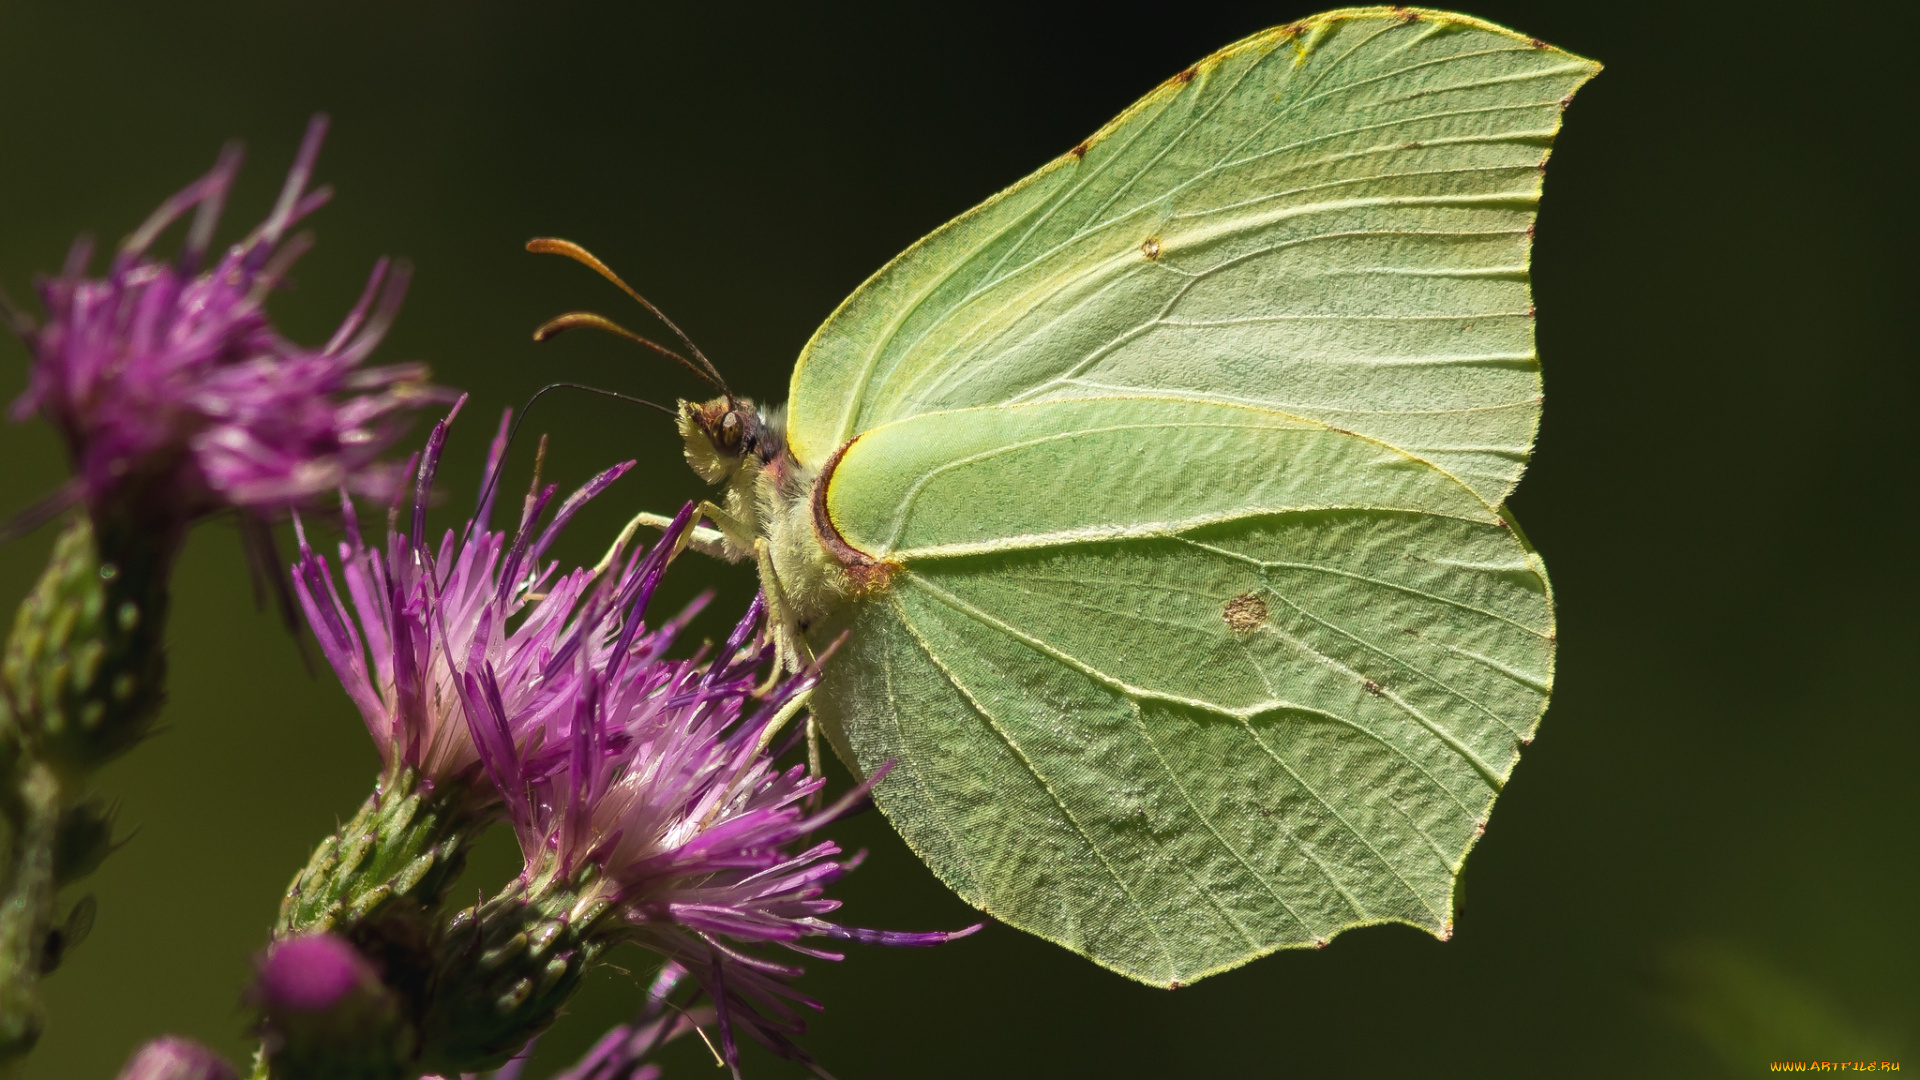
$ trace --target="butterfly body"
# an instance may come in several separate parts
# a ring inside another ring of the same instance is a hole
[[[724,486],[722,503],[706,507],[704,516],[717,526],[703,544],[710,553],[733,562],[755,560],[781,639],[780,660],[795,669],[812,659],[806,633],[839,604],[861,591],[859,556],[843,562],[830,533],[824,538],[816,526],[814,505],[820,471],[802,466],[786,447],[782,412],[759,409],[752,401],[727,395],[702,403],[681,401],[679,422],[689,463],[702,478]]]
[[[837,640],[811,707],[841,757],[861,773],[894,763],[875,798],[915,851],[974,905],[1145,982],[1175,986],[1277,948],[1322,943],[1345,927],[1398,920],[1449,936],[1454,879],[1551,693],[1555,630],[1546,570],[1503,506],[1530,455],[1541,399],[1528,266],[1542,170],[1566,101],[1598,66],[1487,23],[1441,12],[1370,7],[1332,12],[1240,41],[1169,80],[1085,143],[921,241],[872,277],[828,319],[800,357],[784,413],[731,397],[680,405],[689,462],[725,491],[704,546],[757,567],[789,661],[800,665]]]

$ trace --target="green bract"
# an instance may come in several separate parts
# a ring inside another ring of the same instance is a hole
[[[1281,947],[1322,943],[1345,927],[1397,920],[1448,935],[1456,874],[1549,699],[1555,624],[1545,568],[1501,507],[1530,457],[1541,401],[1527,267],[1543,167],[1569,97],[1598,66],[1490,24],[1444,12],[1373,7],[1332,12],[1246,39],[1170,79],[1081,146],[915,245],[864,284],[818,331],[795,370],[785,431],[732,397],[681,411],[691,459],[707,478],[730,483],[709,548],[758,561],[774,614],[788,621],[797,655],[849,635],[828,662],[812,707],[841,755],[865,773],[894,761],[875,798],[906,839],[949,885],[983,910],[1150,984],[1179,985]]]

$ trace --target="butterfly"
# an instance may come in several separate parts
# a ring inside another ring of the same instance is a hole
[[[1566,104],[1599,65],[1474,18],[1405,7],[1335,10],[1243,39],[1176,74],[1081,144],[918,242],[867,280],[821,326],[799,357],[784,410],[732,395],[703,355],[686,362],[724,392],[677,410],[688,462],[724,496],[703,506],[695,547],[757,568],[787,666],[825,659],[808,707],[841,758],[864,775],[893,762],[873,797],[906,841],[953,890],[980,909],[1145,983],[1176,987],[1282,947],[1321,945],[1345,927],[1399,921],[1450,937],[1456,876],[1549,700],[1556,647],[1552,593],[1543,563],[1503,505],[1528,462],[1542,405],[1528,267],[1544,167]],[[601,268],[573,244],[535,241]]]

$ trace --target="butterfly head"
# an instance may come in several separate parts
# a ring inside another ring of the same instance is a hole
[[[696,473],[712,484],[729,479],[747,462],[762,464],[778,453],[782,435],[778,426],[751,399],[725,395],[705,402],[680,401],[677,425],[685,443],[686,456]]]

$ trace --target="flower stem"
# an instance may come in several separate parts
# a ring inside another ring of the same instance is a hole
[[[81,799],[90,771],[143,739],[160,705],[165,673],[162,639],[167,608],[166,580],[173,548],[170,533],[132,527],[109,529],[102,538],[87,517],[76,517],[59,536],[42,577],[20,607],[0,667],[0,811],[10,829],[0,890],[0,1062],[30,1051],[41,1030],[38,978],[56,967],[74,935],[53,927],[58,887],[93,870],[111,847],[111,821]]]
[[[0,897],[0,1014],[0,1060],[18,1057],[33,1048],[43,1024],[36,985],[43,966],[45,936],[51,923],[55,897],[53,856],[60,813],[59,786],[48,766],[34,761],[16,764],[16,780],[5,793],[5,810],[12,833],[7,854],[4,895]]]

